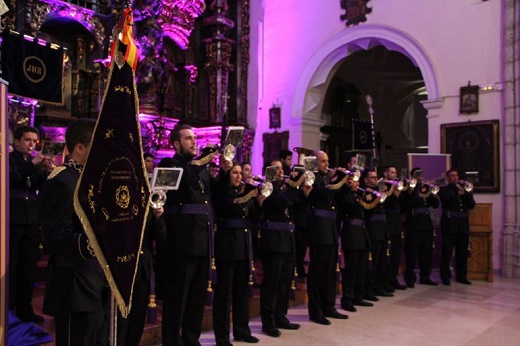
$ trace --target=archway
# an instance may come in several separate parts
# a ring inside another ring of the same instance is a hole
[[[438,82],[434,68],[426,52],[416,40],[407,34],[390,27],[378,25],[365,25],[357,27],[345,29],[329,39],[310,60],[297,83],[291,117],[291,136],[294,142],[299,143],[305,147],[317,148],[320,144],[321,134],[319,128],[327,123],[322,117],[322,112],[325,95],[332,78],[343,60],[350,55],[361,50],[366,50],[378,46],[382,46],[391,51],[396,51],[406,56],[422,73],[428,98],[423,104],[429,110],[440,107]]]

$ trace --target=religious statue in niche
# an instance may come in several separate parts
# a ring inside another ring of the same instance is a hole
[[[367,7],[367,3],[371,0],[341,0],[341,8],[345,10],[345,14],[340,15],[340,20],[346,20],[346,25],[349,26],[354,25],[358,25],[359,23],[366,22],[367,19],[366,14],[372,13],[372,8]]]

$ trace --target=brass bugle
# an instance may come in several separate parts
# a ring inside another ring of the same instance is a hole
[[[474,187],[474,185],[472,183],[462,180],[457,183],[468,193],[471,193],[473,191]]]
[[[341,171],[347,175],[352,177],[354,181],[359,181],[361,174],[361,173],[359,170],[351,171],[345,169],[339,168],[327,168],[328,171],[334,171],[334,172],[339,169]]]
[[[243,183],[254,187],[257,188],[260,194],[267,198],[268,197],[272,194],[273,190],[273,186],[271,182],[265,182],[265,184],[263,179],[260,183],[260,181],[256,181],[252,183],[247,183],[245,182]]]
[[[368,193],[370,193],[374,195],[378,198],[380,199],[380,203],[383,203],[386,199],[387,195],[383,193],[381,193],[377,191],[372,191]],[[358,190],[364,192],[362,193],[367,193],[366,189],[365,189],[358,187]]]
[[[383,180],[384,183],[392,185],[397,188],[398,191],[402,191],[403,190],[405,186],[403,181],[401,180]]]
[[[161,190],[153,190],[150,195],[150,204],[153,209],[159,209],[163,207],[167,199],[167,196],[165,191]]]

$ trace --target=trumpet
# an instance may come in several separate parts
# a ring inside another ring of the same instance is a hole
[[[467,193],[471,193],[473,191],[474,187],[474,185],[472,183],[462,180],[458,182],[458,185]]]
[[[261,183],[248,183],[242,182],[242,192],[240,193],[240,197],[235,198],[234,203],[238,204],[242,204],[247,202],[252,198],[257,197],[259,193],[266,198],[272,194],[273,190],[273,186],[271,182]]]
[[[426,198],[430,196],[431,194],[436,195],[437,195],[440,190],[440,189],[439,185],[435,184],[423,183],[420,188],[419,193],[419,197],[424,198]]]
[[[256,178],[253,183],[244,183],[256,188],[257,188],[261,195],[265,196],[263,197],[268,197],[272,194],[273,190],[273,185],[270,181],[264,182],[266,181],[262,178],[258,176],[256,176]]]
[[[167,196],[165,191],[161,190],[153,190],[151,194],[150,195],[150,204],[153,209],[159,209],[163,207],[167,199]]]

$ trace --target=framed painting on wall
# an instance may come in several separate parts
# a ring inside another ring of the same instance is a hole
[[[279,159],[280,151],[283,149],[287,149],[288,145],[289,135],[289,131],[283,131],[285,132],[263,133],[263,143],[264,147],[263,154],[264,163],[274,159]]]
[[[467,179],[471,175],[474,180],[475,192],[500,192],[499,155],[499,120],[491,120],[489,121],[483,121],[459,123],[445,124],[441,124],[441,152],[452,154],[452,167],[458,170],[461,179]]]

